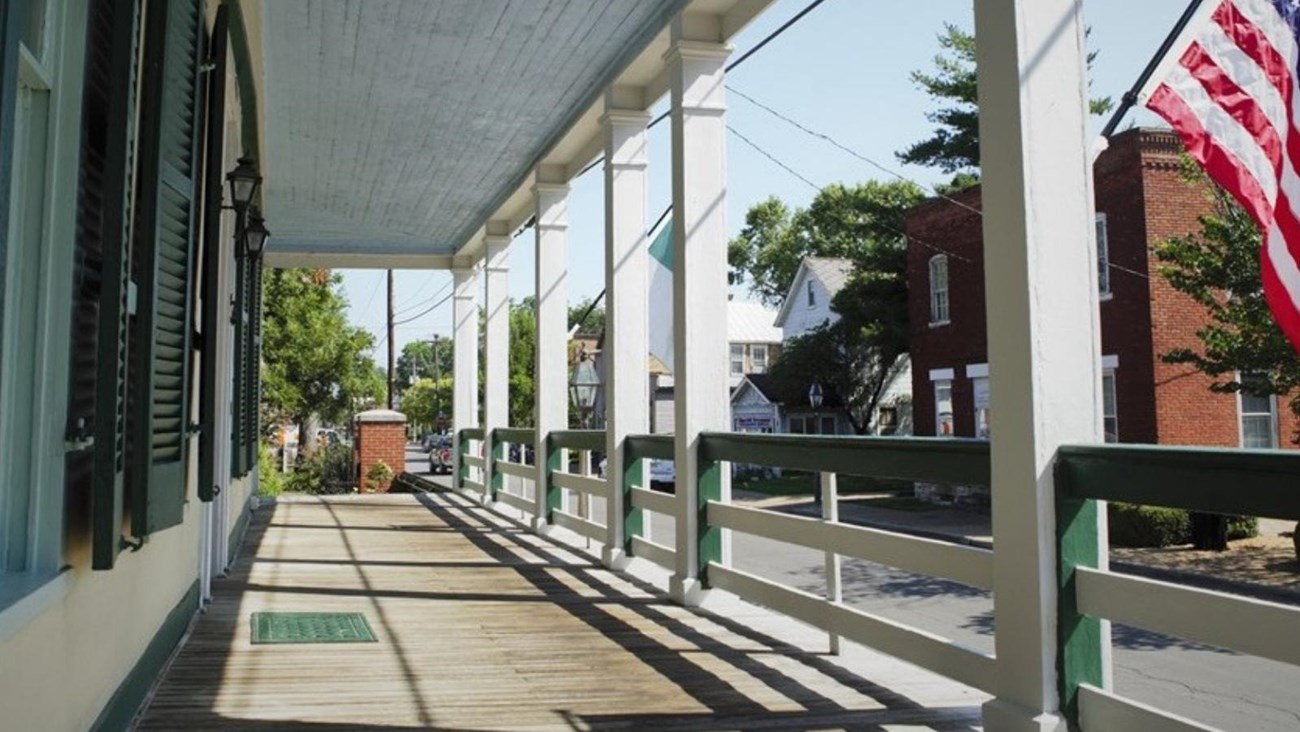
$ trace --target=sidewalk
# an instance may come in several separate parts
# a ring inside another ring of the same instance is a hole
[[[1227,552],[1199,552],[1184,546],[1160,548],[1111,548],[1111,568],[1119,572],[1288,604],[1300,604],[1300,568],[1297,564],[1288,539],[1280,536],[1294,527],[1288,522],[1260,519],[1260,538],[1233,542]],[[839,510],[841,522],[989,549],[993,548],[991,517],[985,514],[942,506],[913,510],[902,510],[871,505],[885,498],[886,494],[851,494],[840,496]],[[805,496],[771,496],[760,493],[736,490],[734,497],[737,501],[772,510],[812,517],[821,517],[821,508]]]

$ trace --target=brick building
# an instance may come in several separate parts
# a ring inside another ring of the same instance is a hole
[[[1235,447],[1293,446],[1297,425],[1284,399],[1212,393],[1211,379],[1188,366],[1164,363],[1159,356],[1175,348],[1197,346],[1196,331],[1208,321],[1203,309],[1162,279],[1151,247],[1163,240],[1199,231],[1198,217],[1211,209],[1204,185],[1187,182],[1181,174],[1181,144],[1171,131],[1138,127],[1115,136],[1094,165],[1106,436],[1108,441]],[[980,192],[978,187],[954,195],[956,202],[934,198],[913,209],[907,217],[909,297],[915,435],[987,436],[989,392]]]

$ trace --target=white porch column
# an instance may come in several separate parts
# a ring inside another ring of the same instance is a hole
[[[1100,388],[1096,258],[1086,128],[1087,117],[1086,56],[1081,0],[979,0],[975,3],[984,215],[986,304],[989,321],[999,323],[988,335],[991,388],[992,471],[996,640],[996,698],[984,706],[985,728],[992,730],[1065,730],[1059,710],[1057,683],[1057,561],[1052,466],[1060,444],[1101,442]]]
[[[671,93],[673,231],[675,428],[674,451],[678,508],[676,539],[676,565],[669,592],[679,602],[694,604],[699,598],[702,563],[722,559],[721,530],[705,530],[703,506],[707,500],[722,498],[728,480],[720,466],[704,471],[699,459],[699,433],[728,430],[729,404],[727,321],[727,234],[725,216],[725,183],[726,179],[724,65],[731,49],[722,43],[722,19],[714,15],[681,12],[671,23],[671,47],[666,55]]]
[[[568,429],[568,419],[567,256],[567,201],[569,188],[563,170],[541,164],[535,174],[534,194],[536,205],[536,360],[535,377],[536,463],[534,529],[543,533],[549,524],[552,509],[559,508],[560,491],[549,483],[549,470],[559,467],[563,451],[547,452],[547,437],[551,431]]]
[[[453,421],[455,440],[455,476],[462,475],[459,431],[478,426],[478,317],[476,297],[477,289],[477,271],[471,268],[453,270],[454,291],[453,300]]]
[[[645,109],[645,89],[616,87],[607,90],[603,126],[605,142],[605,200],[606,218],[605,241],[606,330],[604,347],[605,381],[607,478],[610,491],[606,505],[607,539],[602,559],[606,566],[617,567],[624,563],[631,536],[641,532],[641,511],[630,506],[629,480],[640,481],[640,465],[625,470],[623,454],[627,435],[648,433],[649,421],[647,365],[648,343],[647,299],[648,256],[646,244],[647,169],[647,126],[650,116]]]
[[[484,428],[486,445],[485,490],[484,501],[493,500],[502,486],[502,476],[496,469],[494,460],[501,455],[501,446],[492,436],[492,430],[508,427],[509,353],[508,247],[511,241],[509,224],[502,221],[488,221],[486,226],[485,245],[485,307],[486,311],[485,338]]]

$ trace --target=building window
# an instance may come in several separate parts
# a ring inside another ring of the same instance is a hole
[[[753,344],[750,348],[751,373],[756,373],[761,374],[766,373],[768,361],[768,350],[766,344]]]
[[[936,380],[934,384],[935,408],[935,435],[941,437],[952,437],[954,433],[953,424],[952,385],[951,380]]]
[[[807,306],[810,308],[815,307],[816,301],[815,293],[813,283],[810,279],[806,283],[806,288]]]
[[[1249,390],[1263,387],[1263,381],[1260,377],[1247,374],[1240,377],[1243,389],[1239,392],[1239,405],[1241,440],[1242,447],[1249,449],[1269,449],[1277,447],[1276,408],[1276,399],[1274,395],[1259,396]]]
[[[877,420],[877,429],[876,431],[878,435],[892,435],[897,431],[898,425],[898,408],[893,406],[880,408]]]
[[[1118,443],[1117,401],[1116,394],[1116,377],[1114,368],[1108,368],[1103,370],[1102,385],[1103,407],[1103,429],[1105,443]]]
[[[805,426],[803,417],[797,417],[791,416],[789,422],[789,432],[792,434],[805,434]]]
[[[975,437],[982,439],[989,439],[991,434],[989,423],[990,408],[989,395],[989,377],[979,377],[972,379],[972,388],[975,425]]]
[[[730,344],[730,373],[733,375],[743,375],[745,372],[745,348],[744,344]]]
[[[1095,220],[1099,293],[1103,298],[1111,295],[1107,218],[1105,213],[1098,213]]]
[[[834,435],[838,433],[835,416],[824,416],[820,418],[820,429],[819,434],[828,435]]]
[[[949,322],[948,260],[946,255],[936,255],[930,259],[929,268],[931,315],[931,324],[944,324]]]

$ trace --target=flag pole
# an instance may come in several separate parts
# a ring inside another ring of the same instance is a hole
[[[1133,86],[1122,96],[1120,105],[1112,115],[1101,132],[1100,137],[1104,140],[1109,138],[1127,113],[1138,101],[1138,96],[1171,48],[1202,4],[1203,0],[1190,0],[1189,4],[1175,25],[1146,66]]]

